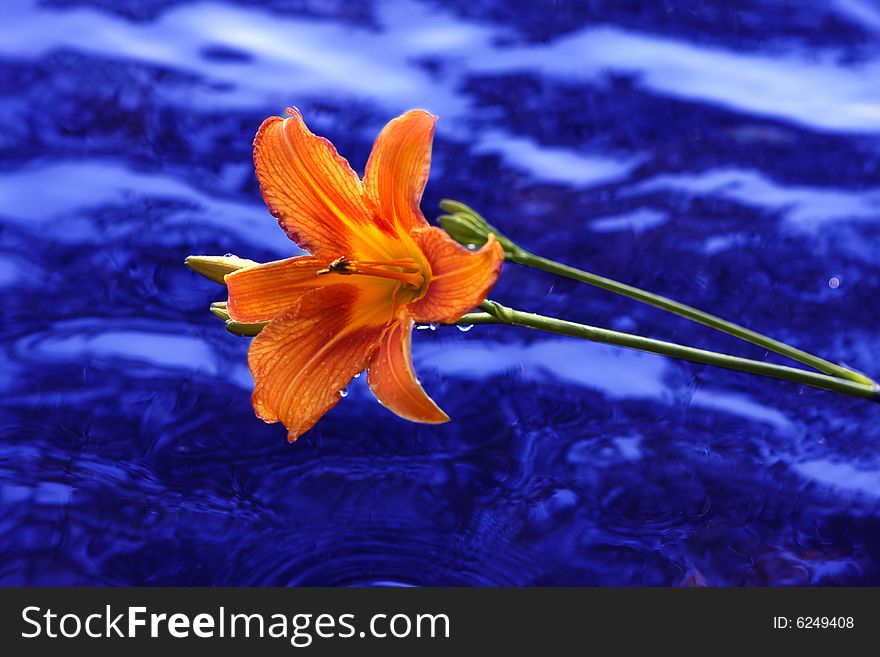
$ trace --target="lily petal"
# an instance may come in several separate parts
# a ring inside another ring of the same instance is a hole
[[[504,250],[491,233],[485,245],[479,251],[472,251],[461,246],[436,226],[413,231],[412,235],[430,263],[432,272],[429,285],[424,297],[407,306],[415,322],[431,322],[454,323],[464,314],[481,303],[498,278],[504,258]]]
[[[377,208],[380,216],[391,220],[402,234],[428,225],[419,206],[429,174],[434,127],[437,117],[422,110],[412,110],[394,119],[387,124],[376,140],[366,166],[364,178],[364,189]]]
[[[303,294],[323,283],[322,279],[315,274],[326,265],[327,259],[310,256],[300,256],[249,267],[227,274],[225,280],[229,295],[227,311],[231,319],[245,323],[254,323],[270,321],[286,310],[297,304]]]
[[[268,423],[281,421],[288,430],[288,438],[291,442],[314,425],[316,421],[339,401],[342,390],[356,374],[366,368],[388,326],[388,321],[376,322],[377,314],[368,312],[364,317],[360,289],[349,284],[335,284],[317,289],[303,296],[298,305],[273,320],[253,341],[249,353],[249,365],[256,384],[252,399],[256,414]]]
[[[426,393],[417,378],[413,368],[411,353],[411,338],[413,323],[406,312],[402,312],[398,321],[393,324],[383,338],[380,346],[368,368],[368,385],[379,401],[390,410],[399,416],[410,421],[428,423],[444,423],[450,419]]]
[[[364,202],[361,182],[346,160],[338,154],[331,142],[315,135],[307,128],[298,110],[291,109],[287,119],[275,116],[267,118],[260,127],[254,141],[254,162],[263,197],[270,210],[288,236],[301,247],[316,255],[338,256],[351,254],[360,227],[372,224],[371,213]]]

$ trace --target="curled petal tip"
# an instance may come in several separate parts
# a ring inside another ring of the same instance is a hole
[[[427,420],[423,419],[418,421],[428,424],[443,424],[451,421],[451,418],[440,408],[440,412],[437,417]]]
[[[380,403],[399,416],[410,421],[431,424],[437,424],[449,421],[449,417],[425,392],[415,373],[412,360],[411,341],[413,322],[406,312],[403,312],[396,323],[386,332],[379,347],[370,364],[367,374],[368,385]]]

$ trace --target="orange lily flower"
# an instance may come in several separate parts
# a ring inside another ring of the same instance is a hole
[[[297,109],[288,109],[288,118],[270,117],[263,122],[254,140],[254,161],[264,200],[286,234],[310,254],[244,268],[225,276],[229,294],[227,308],[230,318],[245,323],[270,322],[250,344],[249,364],[255,383],[252,401],[256,414],[266,422],[283,422],[292,443],[340,400],[342,389],[360,372],[367,368],[369,387],[381,403],[401,417],[417,422],[440,423],[450,419],[422,389],[414,371],[411,356],[411,333],[415,322],[453,323],[483,300],[499,275],[504,252],[493,236],[478,252],[463,248],[440,229],[428,225],[419,206],[429,172],[435,117],[421,110],[410,111],[388,123],[376,140],[362,181],[328,140],[310,133]]]

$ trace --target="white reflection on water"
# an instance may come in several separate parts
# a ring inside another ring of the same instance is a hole
[[[669,403],[675,399],[675,387],[669,383],[670,370],[678,365],[662,357],[601,344],[561,339],[547,339],[526,344],[521,342],[501,343],[485,340],[415,346],[416,366],[435,369],[445,376],[469,379],[483,379],[509,372],[523,381],[553,381],[560,384],[571,384],[599,391],[608,397],[647,399]],[[700,388],[688,399],[691,406],[707,408],[744,418],[753,422],[768,424],[781,431],[792,429],[792,423],[783,413],[744,396],[724,391]]]
[[[48,336],[41,340],[29,340],[30,345],[36,343],[40,353],[52,359],[61,359],[76,362],[82,362],[90,357],[120,358],[133,359],[164,367],[182,368],[201,371],[210,374],[216,374],[218,370],[218,361],[210,346],[199,338],[131,330],[118,330],[89,335],[72,335]]]
[[[716,410],[743,417],[753,421],[768,424],[782,431],[791,430],[794,424],[782,412],[741,395],[703,388],[695,391],[690,401],[692,405]]]
[[[588,227],[594,232],[606,233],[627,230],[638,234],[664,224],[668,219],[668,214],[652,208],[643,207],[630,212],[617,215],[599,217],[590,220]]]
[[[843,490],[865,494],[880,499],[880,469],[868,470],[857,468],[847,463],[835,462],[825,459],[816,459],[792,464],[792,469],[802,476],[815,482]]]
[[[77,243],[113,231],[138,233],[156,227],[140,225],[132,221],[123,221],[104,226],[96,226],[94,214],[82,211],[104,205],[130,204],[139,199],[161,198],[192,203],[193,208],[172,210],[165,224],[211,223],[222,229],[222,235],[237,234],[236,248],[240,247],[241,241],[266,247],[285,257],[302,252],[279,231],[276,223],[268,219],[264,204],[256,197],[252,203],[243,203],[204,193],[166,174],[133,171],[124,162],[79,160],[24,168],[0,175],[0,207],[4,208],[4,218],[31,226],[42,222],[48,229],[56,225],[60,216],[65,218],[63,231],[51,231],[55,239]]]
[[[499,132],[482,133],[479,142],[473,150],[478,153],[485,152],[498,153],[511,166],[528,171],[534,180],[567,183],[573,185],[593,185],[612,182],[625,178],[644,159],[639,157],[623,160],[605,156],[577,153],[563,147],[543,146],[527,138],[511,137]]]
[[[624,195],[630,195],[660,191],[681,193],[695,197],[708,196],[731,200],[742,204],[780,212],[794,226],[804,229],[811,229],[819,226],[825,222],[837,220],[876,220],[880,215],[880,188],[859,192],[795,185],[784,185],[771,180],[755,170],[725,168],[690,174],[662,174],[626,189]]]
[[[390,114],[419,105],[441,115],[440,134],[462,138],[471,137],[460,124],[474,113],[470,100],[460,87],[474,73],[538,72],[546,76],[596,83],[612,72],[635,75],[639,85],[655,93],[717,104],[739,111],[779,118],[815,128],[851,131],[880,131],[880,60],[841,64],[833,50],[767,55],[730,51],[612,27],[587,28],[541,45],[504,45],[505,28],[482,23],[471,23],[419,3],[400,1],[378,3],[378,29],[298,18],[274,16],[265,11],[205,2],[171,8],[153,22],[135,23],[91,9],[47,11],[22,0],[4,4],[6,19],[17,26],[0,38],[0,54],[35,57],[62,47],[117,57],[121,55],[198,74],[209,84],[192,86],[180,101],[210,103],[218,107],[281,108],[311,94],[351,95],[385,107]],[[615,161],[606,155],[500,138],[489,133],[476,136],[476,149],[500,153],[511,167],[526,167],[540,177],[579,183],[614,178],[628,173],[632,160]],[[200,56],[206,48],[220,46],[245,52],[250,58],[216,62]],[[440,56],[456,63],[437,76],[424,69],[423,60]],[[845,3],[843,9],[851,12],[859,3]]]
[[[841,13],[849,16],[866,27],[876,32],[880,33],[880,7],[871,4],[871,0],[835,0],[835,4]]]
[[[585,80],[594,79],[610,71],[634,75],[640,85],[659,94],[711,103],[743,112],[786,120],[814,128],[830,130],[880,131],[880,88],[875,82],[880,76],[880,60],[874,59],[863,63],[842,65],[838,63],[836,53],[811,51],[796,55],[767,55],[729,51],[611,27],[585,29],[559,39],[547,46],[535,46],[507,51],[503,57],[474,62],[474,68],[496,72],[521,69],[546,75]]]
[[[535,381],[553,381],[600,390],[609,396],[662,399],[671,392],[664,380],[668,366],[661,358],[599,344],[560,339],[542,340],[530,343],[516,342],[506,343],[470,340],[466,342],[447,343],[416,346],[417,367],[432,368],[444,375],[479,380],[513,371],[519,379]]]

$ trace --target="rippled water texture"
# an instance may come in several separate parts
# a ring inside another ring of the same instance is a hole
[[[511,328],[436,329],[415,334],[414,358],[425,387],[455,420],[439,428],[408,424],[381,408],[359,378],[339,405],[293,447],[279,426],[263,425],[251,412],[246,340],[228,334],[206,309],[223,291],[182,266],[186,254],[227,252],[264,261],[296,254],[260,201],[249,146],[261,119],[297,104],[313,129],[329,138],[361,170],[374,137],[390,117],[419,106],[439,115],[433,172],[422,206],[432,219],[441,197],[461,198],[532,250],[686,301],[871,374],[880,375],[880,5],[869,0],[681,2],[318,1],[4,0],[0,44],[0,272],[3,366],[0,370],[0,584],[383,585],[697,585],[880,584],[880,406],[799,386]],[[567,318],[763,359],[765,352],[600,291],[509,265],[493,295],[498,301]]]

